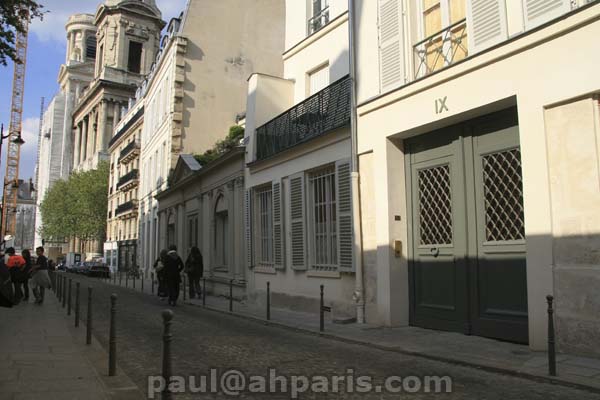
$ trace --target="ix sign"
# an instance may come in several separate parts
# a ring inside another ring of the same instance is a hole
[[[435,101],[436,114],[440,114],[444,112],[445,111],[449,111],[447,105],[446,106],[447,96],[443,97],[445,98],[441,98],[436,100]]]

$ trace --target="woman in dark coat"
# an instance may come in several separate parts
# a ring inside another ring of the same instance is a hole
[[[25,265],[22,270],[20,276],[20,284],[23,286],[22,291],[24,294],[23,300],[28,302],[29,298],[29,281],[32,268],[32,260],[30,251],[27,248],[22,251],[22,256],[25,261]]]
[[[189,289],[189,295],[190,299],[195,298],[196,294],[200,299],[201,295],[200,279],[201,279],[203,275],[203,260],[202,255],[198,247],[194,246],[191,249],[185,264],[185,271],[188,275]]]
[[[153,266],[156,276],[158,283],[158,289],[157,294],[162,300],[168,296],[165,278],[165,272],[164,268],[168,252],[164,249],[160,252],[159,257],[155,262]]]
[[[169,296],[169,305],[176,306],[179,294],[181,278],[181,273],[184,269],[184,263],[177,253],[177,249],[175,245],[171,245],[166,258],[164,270],[167,289]]]

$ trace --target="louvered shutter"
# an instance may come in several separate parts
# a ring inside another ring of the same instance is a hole
[[[304,174],[300,173],[292,176],[289,181],[290,191],[290,234],[291,268],[298,270],[307,270],[306,255],[306,244],[305,233],[306,221],[304,186]]]
[[[469,47],[469,54],[471,55],[497,44],[507,39],[508,36],[506,10],[506,0],[468,0],[467,5],[467,28]]]
[[[354,270],[353,255],[353,232],[352,209],[352,196],[351,179],[350,160],[341,160],[336,163],[336,182],[337,200],[338,256],[339,270],[343,272],[349,272]]]
[[[525,23],[525,29],[531,29],[538,26],[559,16],[570,11],[571,9],[570,0],[523,0]]]
[[[403,25],[401,5],[400,0],[379,0],[379,45],[380,67],[380,82],[382,92],[389,90],[400,85],[405,82],[403,34]]]
[[[281,269],[285,268],[283,230],[283,207],[282,184],[280,180],[272,183],[272,198],[273,204],[272,208],[273,212],[273,229],[274,263],[275,269]]]
[[[249,269],[254,267],[253,249],[252,232],[252,189],[245,190],[244,224],[245,222],[245,240],[246,260],[246,264]]]

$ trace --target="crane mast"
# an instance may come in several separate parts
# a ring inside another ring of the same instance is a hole
[[[26,59],[29,18],[25,17],[23,23],[24,28],[23,32],[16,31],[16,52],[19,62],[14,62],[14,70],[10,116],[9,133],[7,149],[6,168],[4,180],[3,201],[4,207],[2,214],[2,228],[3,226],[2,238],[6,235],[15,235],[16,231],[16,214],[18,191],[18,186],[20,155],[20,145],[14,141],[21,138],[23,106],[23,100],[26,66]]]

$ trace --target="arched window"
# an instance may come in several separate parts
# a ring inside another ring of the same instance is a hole
[[[228,208],[224,196],[220,194],[215,204],[215,215],[214,222],[215,220],[214,239],[215,263],[216,266],[225,267],[228,265],[227,249],[228,249]]]
[[[86,61],[95,60],[96,56],[97,41],[95,35],[91,35],[87,36],[86,41]]]

